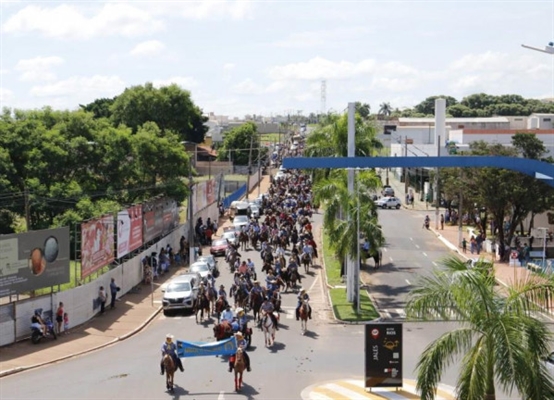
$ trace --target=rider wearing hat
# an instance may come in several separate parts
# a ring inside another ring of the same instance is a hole
[[[176,344],[173,341],[174,336],[170,334],[166,334],[166,340],[163,344],[161,350],[162,354],[161,367],[161,375],[165,374],[164,373],[164,369],[163,358],[166,353],[171,356],[176,367],[177,367],[183,372],[184,370],[181,359],[178,357]]]
[[[227,299],[227,294],[225,290],[225,286],[223,285],[224,284],[220,285],[218,292],[218,297],[223,299],[225,306],[229,305],[228,304]]]
[[[271,319],[277,331],[278,329],[278,322],[276,317],[273,312],[274,310],[274,306],[272,302],[270,301],[270,297],[268,296],[264,298],[264,301],[261,306],[261,310],[267,314]]]
[[[241,332],[236,332],[235,334],[237,346],[241,348],[245,359],[245,363],[247,371],[251,372],[250,360],[249,356],[246,351],[246,346],[247,344]],[[231,372],[234,366],[234,357],[236,357],[236,353],[231,359],[230,357],[229,363],[228,372]]]
[[[253,280],[253,286],[251,290],[250,291],[250,295],[249,300],[250,298],[250,302],[252,305],[252,298],[253,294],[257,294],[261,296],[263,296],[263,288],[260,286],[259,281],[255,280],[254,282]]]
[[[296,311],[296,320],[299,320],[299,312],[301,307],[304,300],[306,300],[309,302],[310,299],[308,294],[305,289],[301,289],[301,290],[298,296],[297,295],[298,301]],[[308,303],[308,318],[311,319],[311,314],[312,312],[311,307]]]

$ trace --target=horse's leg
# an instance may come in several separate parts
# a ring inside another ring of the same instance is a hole
[[[242,387],[243,373],[242,371],[239,375],[239,389],[243,388]]]

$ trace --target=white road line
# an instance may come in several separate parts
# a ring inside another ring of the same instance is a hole
[[[437,263],[433,261],[432,263],[434,266],[438,266],[438,264]]]
[[[391,262],[393,262],[393,258],[391,257],[389,257]]]
[[[413,241],[413,238],[412,237],[408,238],[412,241]]]
[[[153,303],[161,304],[163,302],[160,300],[154,300]]]
[[[314,280],[312,284],[308,290],[307,291],[308,293],[311,292],[314,287],[318,281],[320,276],[318,275]]]
[[[224,391],[220,391],[217,400],[225,400]]]
[[[392,319],[391,315],[388,311],[384,310],[382,310],[381,313],[382,314],[386,317],[384,318],[391,319]]]
[[[420,247],[420,246],[416,244],[415,245],[415,246],[418,250]]]
[[[405,280],[408,285],[411,285],[410,281],[407,279]]]
[[[384,253],[385,252],[388,252],[387,248],[383,248]]]
[[[424,251],[423,254],[424,256],[428,257],[428,256]]]
[[[397,314],[398,314],[400,318],[404,318],[404,319],[406,318],[406,314],[404,310],[405,309],[397,309],[395,310]]]

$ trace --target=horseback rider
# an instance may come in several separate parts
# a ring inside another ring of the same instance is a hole
[[[281,243],[279,243],[275,251],[275,257],[278,258],[281,256],[285,257],[285,251],[282,246]]]
[[[247,261],[247,266],[249,275],[254,279],[256,278],[255,266],[253,262],[252,262],[250,258],[248,258]]]
[[[309,245],[307,240],[304,240],[303,255],[306,254],[308,254],[310,262],[313,260],[313,247],[310,245]]]
[[[239,331],[247,333],[246,331],[247,327],[247,318],[244,309],[239,307],[236,311],[236,318],[235,318],[238,324],[239,329],[237,330]]]
[[[229,322],[230,324],[233,320],[234,316],[233,310],[232,312],[231,307],[229,304],[227,304],[224,311],[221,313],[220,322],[221,323],[225,321]]]
[[[163,344],[161,350],[162,354],[161,367],[161,375],[164,375],[164,369],[163,358],[166,353],[171,356],[173,360],[175,366],[179,368],[182,373],[184,370],[181,359],[178,357],[176,344],[173,341],[174,336],[170,334],[166,334],[166,340]]]
[[[272,302],[271,303],[270,298],[271,297],[267,296],[264,299],[264,301],[261,306],[261,311],[262,311],[270,317],[276,329],[277,331],[278,329],[278,324],[277,319],[273,312],[274,310],[274,306]]]
[[[258,282],[257,280],[253,282],[253,286],[251,290],[250,291],[249,296],[250,304],[253,305],[253,298],[252,300],[253,294],[257,294],[263,298],[263,288],[260,286],[259,281]]]
[[[248,372],[251,372],[250,360],[249,356],[246,351],[246,346],[247,344],[241,332],[240,332],[235,333],[235,334],[237,346],[241,348],[245,359],[245,365]],[[234,368],[234,357],[236,357],[236,353],[233,358],[230,358],[228,370],[228,372],[232,372],[233,366]]]
[[[308,294],[305,289],[302,289],[297,297],[298,301],[296,311],[296,319],[298,322],[299,318],[299,314],[301,306],[304,301],[308,301],[309,302],[310,299]],[[311,319],[311,314],[312,312],[311,307],[308,303],[308,318]]]
[[[288,269],[290,275],[288,276],[292,277],[294,273],[295,274],[296,274],[297,279],[300,284],[302,283],[301,280],[300,274],[298,272],[298,265],[296,261],[296,259],[291,256],[289,260],[290,261],[287,269]]]
[[[222,297],[226,304],[227,304],[227,294],[225,288],[226,287],[222,284],[221,284],[218,291],[218,297]]]

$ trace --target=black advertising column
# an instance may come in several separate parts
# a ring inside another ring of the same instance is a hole
[[[401,323],[374,323],[366,325],[365,332],[365,388],[384,387],[402,387],[402,330],[403,328]]]

